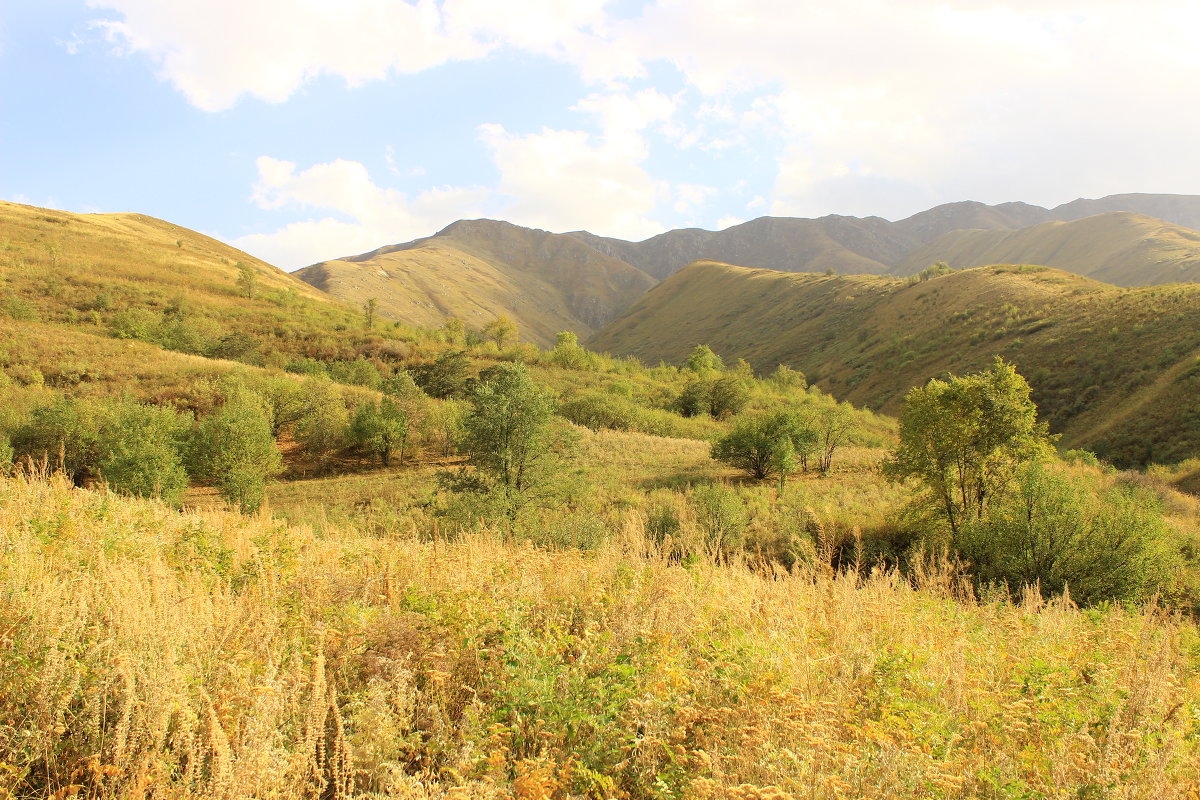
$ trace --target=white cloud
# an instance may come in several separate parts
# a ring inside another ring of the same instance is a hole
[[[411,199],[401,192],[376,185],[362,163],[342,160],[316,165],[297,173],[295,164],[265,156],[256,159],[259,175],[251,197],[261,209],[320,210],[339,213],[349,220],[329,216],[295,222],[273,232],[246,235],[233,241],[236,246],[289,270],[322,260],[340,257],[426,236],[458,218],[477,216],[488,201],[489,191],[479,187],[443,187],[430,189]]]
[[[159,66],[160,75],[182,92],[193,105],[210,112],[231,108],[243,93],[271,102],[284,101],[313,77],[337,75],[353,86],[394,73],[414,73],[452,60],[481,57],[490,49],[467,32],[449,32],[444,28],[442,11],[433,0],[418,0],[415,4],[394,0],[170,0],[87,0],[90,7],[117,11],[122,18],[94,23],[124,52],[143,53]]]
[[[603,235],[640,239],[662,232],[666,227],[652,217],[659,203],[670,194],[669,184],[653,178],[641,165],[647,156],[646,129],[669,120],[676,102],[656,91],[648,90],[634,94],[620,93],[593,94],[577,103],[576,110],[593,113],[599,119],[602,132],[597,138],[584,131],[547,129],[528,135],[512,134],[496,123],[480,126],[480,138],[491,151],[500,175],[499,192],[513,199],[503,211],[506,217],[520,224],[560,231],[584,228]]]

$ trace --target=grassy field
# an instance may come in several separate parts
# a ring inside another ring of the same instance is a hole
[[[159,505],[73,489],[55,480],[0,480],[0,733],[0,796],[174,797],[861,798],[1188,798],[1200,788],[1200,639],[1192,622],[1155,608],[1086,610],[1031,594],[1021,603],[976,599],[944,570],[931,569],[912,582],[891,573],[765,572],[743,564],[678,563],[661,555],[636,509],[617,516],[594,549],[536,548],[491,530],[450,538],[338,526],[317,527],[215,511],[180,514]]]

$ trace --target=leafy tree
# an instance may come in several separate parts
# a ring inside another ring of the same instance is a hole
[[[460,447],[475,470],[470,474],[443,475],[443,484],[455,491],[488,495],[502,514],[513,520],[528,506],[548,500],[554,495],[557,482],[555,468],[570,442],[556,434],[550,423],[555,404],[550,395],[535,385],[523,365],[501,364],[476,386],[469,399],[472,406],[464,419]]]
[[[194,430],[188,450],[189,471],[200,480],[215,485],[223,498],[247,512],[258,510],[265,496],[264,486],[267,478],[278,473],[282,467],[282,460],[271,431],[270,419],[261,397],[245,389],[238,389],[230,392],[221,408],[201,420]]]
[[[459,345],[464,343],[466,335],[466,328],[464,323],[459,319],[455,317],[448,317],[443,325],[442,331],[447,342],[454,345]]]
[[[12,444],[17,456],[46,462],[52,467],[58,467],[78,485],[94,471],[96,460],[97,430],[97,408],[91,403],[64,396],[54,397],[49,403],[33,409],[27,422],[16,429],[12,438]]]
[[[485,337],[494,341],[498,349],[503,349],[506,342],[517,337],[517,326],[505,315],[499,315],[484,326],[482,333]]]
[[[378,404],[368,403],[358,409],[350,426],[349,437],[352,443],[369,453],[379,457],[383,466],[390,466],[393,453],[397,453],[399,461],[403,462],[405,448],[409,435],[409,423],[408,416],[394,399],[385,396]]]
[[[456,350],[443,353],[434,362],[417,365],[411,369],[411,374],[418,386],[428,395],[435,398],[459,397],[465,394],[470,376],[470,362],[465,351]]]
[[[807,426],[805,419],[795,412],[782,411],[766,416],[754,416],[739,420],[730,432],[713,443],[711,450],[712,457],[746,472],[754,478],[760,480],[777,475],[781,481],[799,466],[800,453],[810,452],[817,440],[817,433]]]
[[[370,331],[374,329],[378,304],[377,299],[372,297],[366,300],[363,305],[364,319],[364,323],[367,330]]]
[[[711,382],[694,378],[687,383],[673,405],[683,417],[693,417],[708,413],[710,408]]]
[[[685,368],[694,372],[701,373],[724,370],[724,364],[721,358],[706,345],[697,345],[689,355],[685,363]]]
[[[312,378],[305,381],[303,402],[304,408],[296,424],[296,437],[305,453],[314,459],[320,472],[328,470],[334,454],[345,446],[349,417],[341,392],[333,382],[326,379]]]
[[[237,286],[244,292],[247,299],[253,299],[258,283],[258,272],[251,266],[239,261],[234,265],[238,271],[238,276],[236,280]]]
[[[853,408],[844,402],[818,409],[812,416],[811,425],[816,434],[816,454],[818,458],[818,469],[825,475],[830,471],[835,451],[847,443],[855,427],[855,422]]]
[[[551,362],[563,368],[582,370],[593,366],[594,356],[579,344],[577,335],[568,331],[556,333],[556,344],[549,356]]]
[[[305,397],[303,385],[295,379],[272,376],[256,384],[256,388],[263,398],[270,418],[272,435],[277,438],[292,427],[303,417],[305,410]]]
[[[159,497],[171,504],[178,504],[188,484],[188,477],[183,464],[183,450],[190,425],[189,419],[170,408],[124,401],[109,409],[100,427],[97,446],[99,474],[111,489],[120,493],[143,497]]]
[[[916,478],[925,484],[931,498],[956,536],[965,522],[982,517],[994,495],[1001,492],[1022,465],[1046,456],[1050,440],[1045,425],[1037,422],[1036,407],[1030,398],[1030,387],[1012,366],[998,357],[990,371],[942,380],[933,379],[925,386],[909,390],[900,420],[898,445],[884,466],[885,474],[895,479]]]
[[[1014,589],[1036,584],[1046,597],[1068,591],[1076,601],[1086,605],[1109,600],[1132,602],[1145,599],[1168,581],[1173,561],[1164,546],[1171,536],[1155,500],[1146,492],[1123,486],[1101,489],[1085,478],[1074,478],[1036,461],[1021,468],[1014,481],[1014,490],[989,506],[983,515],[964,524],[955,542],[960,557],[969,563],[978,585],[1005,584]]]
[[[807,386],[805,374],[788,366],[780,363],[767,379],[768,383],[778,390],[784,392],[798,390],[804,390]]]
[[[749,383],[745,378],[737,374],[729,374],[716,379],[710,383],[708,394],[709,407],[708,411],[715,419],[722,419],[740,412],[748,403],[750,396]]]

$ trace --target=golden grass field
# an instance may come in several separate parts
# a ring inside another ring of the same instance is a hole
[[[72,489],[58,480],[0,480],[0,732],[0,797],[109,797],[712,798],[1190,798],[1200,789],[1200,642],[1193,622],[1156,608],[1079,610],[1066,600],[1045,603],[1034,593],[1020,603],[976,599],[944,571],[932,569],[910,582],[891,573],[765,572],[744,564],[674,563],[647,540],[637,510],[620,516],[594,551],[536,548],[490,531],[448,538],[296,524],[218,511],[179,514],[155,503]]]

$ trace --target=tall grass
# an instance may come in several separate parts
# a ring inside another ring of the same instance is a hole
[[[741,798],[1194,797],[1200,786],[1200,644],[1193,623],[1155,609],[1080,611],[1067,601],[1046,604],[1032,591],[1022,603],[977,600],[937,568],[912,583],[893,574],[819,569],[789,572],[699,559],[680,564],[652,542],[639,510],[625,512],[594,550],[536,548],[488,530],[446,538],[426,531],[382,536],[348,527],[324,529],[223,512],[179,514],[159,504],[77,490],[56,479],[0,479],[0,797],[519,797]]]

